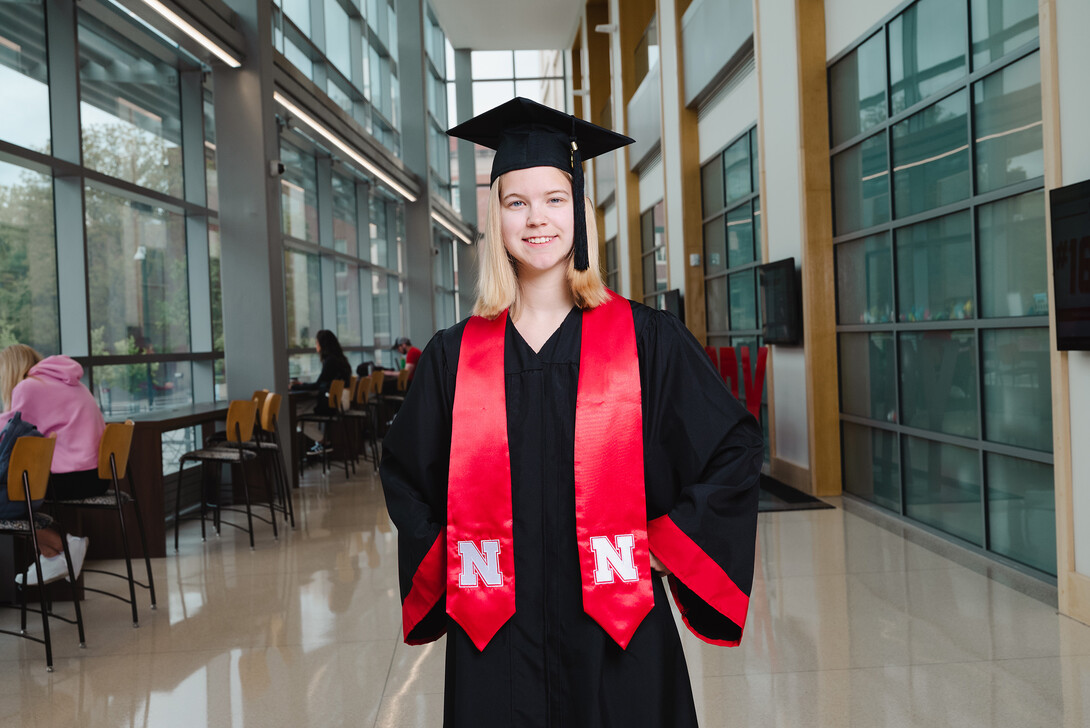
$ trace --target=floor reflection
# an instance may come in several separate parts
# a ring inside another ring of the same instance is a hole
[[[124,604],[93,594],[84,602],[89,648],[79,650],[73,628],[58,624],[54,633],[56,673],[46,673],[40,646],[0,636],[0,726],[372,726],[386,728],[441,725],[444,643],[412,648],[401,643],[395,538],[377,481],[368,472],[349,482],[311,472],[297,496],[298,528],[275,542],[265,532],[252,552],[244,535],[229,528],[201,543],[199,524],[186,524],[179,553],[152,562],[157,582],[163,585],[159,611],[144,613],[140,629],[131,629]],[[1057,615],[1053,607],[961,565],[864,516],[840,509],[762,514],[754,585],[745,639],[738,649],[715,648],[683,633],[698,710],[704,727],[721,726],[1082,726],[1090,723],[1083,707],[1090,695],[1090,628]],[[18,627],[18,613],[3,613],[0,627]]]

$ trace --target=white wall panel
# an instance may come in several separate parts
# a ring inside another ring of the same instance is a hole
[[[641,175],[639,179],[639,201],[641,213],[651,208],[657,203],[664,199],[664,181],[662,160],[659,156]]]
[[[768,232],[770,261],[791,257],[802,261],[802,216],[800,186],[798,79],[794,0],[758,0],[760,44],[763,53],[761,64],[763,113],[765,196],[761,202],[763,222]],[[809,458],[807,395],[803,349],[799,347],[775,347],[772,361],[776,422],[776,453],[779,458],[808,469]]]
[[[826,38],[826,55],[829,60],[855,42],[863,34],[901,4],[902,0],[825,0]]]
[[[606,241],[618,235],[618,225],[616,204],[612,203],[603,209],[604,221],[604,227],[603,236]]]
[[[756,122],[758,109],[758,86],[755,65],[749,64],[747,73],[743,68],[743,75],[739,77],[713,98],[702,111],[698,124],[699,145],[701,164],[706,162],[736,136]]]

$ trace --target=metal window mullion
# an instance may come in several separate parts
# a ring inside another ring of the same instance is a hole
[[[918,322],[895,322],[868,324],[839,324],[835,326],[837,333],[863,333],[889,330],[895,332],[929,331],[974,328],[982,330],[1002,329],[1047,328],[1048,316],[1027,316],[1025,317],[1011,317],[980,319],[953,319]]]
[[[1045,464],[1054,464],[1053,453],[1002,443],[985,441],[979,438],[971,438],[905,425],[899,422],[890,422],[842,412],[839,417],[843,421],[876,429],[927,440],[932,440],[944,444],[972,450],[981,450],[988,453]]]
[[[888,233],[891,256],[890,263],[892,306],[891,326],[884,328],[892,333],[894,362],[893,368],[895,403],[895,421],[899,426],[903,421],[903,414],[901,378],[901,337],[896,327],[900,312],[898,268],[898,252],[895,231],[891,229]],[[907,512],[907,501],[904,447],[903,439],[899,431],[895,436],[895,444],[898,456],[898,482],[900,513],[903,517]],[[893,201],[890,197],[891,217]],[[892,170],[892,156],[889,161]],[[888,176],[892,178],[892,172]],[[892,134],[886,135],[891,138]]]
[[[55,170],[52,179],[60,349],[65,354],[77,356],[90,354],[89,299],[84,218],[84,189],[78,169],[58,177]],[[45,10],[50,116],[50,151],[53,156],[75,165],[81,165],[81,149],[78,52],[76,6],[67,0],[45,0]]]
[[[189,331],[190,350],[196,352],[212,351],[213,345],[208,220],[206,216],[186,212],[185,221],[187,274],[188,279]],[[204,149],[203,74],[198,70],[187,70],[180,73],[180,99],[181,111],[183,188],[186,201],[198,205],[207,206],[207,187]],[[213,401],[214,397],[214,362],[193,362],[191,369],[193,402]]]

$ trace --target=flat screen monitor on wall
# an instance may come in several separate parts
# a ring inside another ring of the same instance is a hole
[[[793,257],[759,266],[760,306],[764,331],[763,340],[765,344],[786,345],[799,345],[802,341],[802,330],[798,278]]]
[[[1090,350],[1090,180],[1051,190],[1050,195],[1053,266],[1057,346],[1058,350]]]
[[[673,289],[664,292],[663,297],[662,309],[668,312],[672,313],[684,323],[685,322],[683,300],[679,289]]]

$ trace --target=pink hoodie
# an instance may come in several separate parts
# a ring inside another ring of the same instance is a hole
[[[96,401],[90,391],[80,383],[83,369],[77,362],[65,356],[49,356],[29,370],[26,378],[13,388],[11,409],[0,416],[0,428],[9,420],[12,412],[20,411],[23,420],[36,426],[43,435],[56,434],[57,438],[51,469],[53,473],[66,473],[97,468],[99,443],[105,427],[103,417]]]

